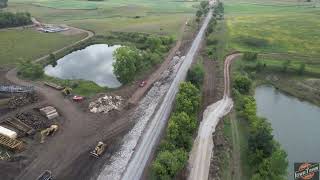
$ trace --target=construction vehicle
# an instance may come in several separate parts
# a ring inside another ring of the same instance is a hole
[[[103,154],[106,149],[106,144],[100,141],[99,141],[97,145],[94,150],[90,152],[90,155],[95,157],[98,158]]]
[[[39,180],[52,180],[53,179],[51,171],[47,170],[46,170],[36,179]]]
[[[41,139],[40,143],[44,143],[44,141],[46,137],[47,136],[51,136],[49,135],[53,136],[54,134],[58,129],[58,125],[51,125],[50,127],[41,131]]]
[[[69,87],[65,87],[62,91],[62,92],[64,96],[68,96],[72,94],[72,88]]]

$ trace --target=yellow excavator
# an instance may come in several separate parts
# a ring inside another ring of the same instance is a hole
[[[98,158],[103,154],[106,149],[106,146],[108,146],[104,143],[100,141],[99,141],[94,150],[90,152],[90,155],[94,157]]]
[[[51,125],[50,127],[41,131],[41,140],[40,142],[41,144],[45,142],[44,141],[46,137],[47,136],[51,136],[49,135],[53,136],[56,131],[58,131],[59,128],[58,125]]]
[[[69,87],[65,87],[62,91],[62,92],[64,96],[68,96],[72,94],[72,88]]]

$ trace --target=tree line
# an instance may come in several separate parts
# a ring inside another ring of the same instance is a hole
[[[287,179],[287,166],[288,168],[287,154],[273,138],[271,124],[264,118],[258,117],[257,114],[256,103],[254,97],[250,95],[251,88],[252,84],[252,80],[245,75],[239,74],[234,77],[233,83],[233,95],[235,98],[236,110],[239,117],[247,121],[249,126],[248,149],[248,153],[247,155],[249,160],[250,166],[253,170],[253,174],[250,180],[268,180],[272,179],[283,180]]]
[[[32,23],[31,18],[31,17],[30,13],[26,12],[19,12],[15,13],[9,12],[0,12],[0,28],[14,27],[19,26],[27,25]]]
[[[180,84],[179,91],[176,98],[176,103],[174,111],[169,120],[165,138],[161,142],[151,167],[151,173],[152,179],[157,179],[162,180],[173,179],[184,167],[187,163],[190,150],[191,151],[193,139],[192,137],[198,126],[197,115],[199,110],[200,102],[200,90],[196,86],[189,82],[185,82]]]

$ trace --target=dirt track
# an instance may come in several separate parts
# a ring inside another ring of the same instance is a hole
[[[223,99],[207,107],[203,115],[203,119],[200,125],[197,138],[194,142],[189,161],[190,174],[188,179],[193,180],[199,180],[199,179],[203,180],[208,179],[210,163],[211,156],[213,148],[212,134],[215,130],[215,128],[219,121],[221,117],[227,114],[231,109],[233,104],[232,99],[228,96],[230,96],[230,87],[229,68],[232,61],[240,56],[240,54],[232,54],[227,57],[224,64],[224,95]]]

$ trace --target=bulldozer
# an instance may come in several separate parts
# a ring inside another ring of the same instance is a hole
[[[51,125],[50,127],[41,131],[41,140],[40,142],[41,144],[45,142],[44,141],[46,137],[47,136],[51,136],[49,135],[53,136],[55,132],[59,129],[58,125]]]
[[[90,152],[90,155],[94,157],[98,158],[103,154],[106,149],[106,144],[100,141],[99,141],[94,150]]]

